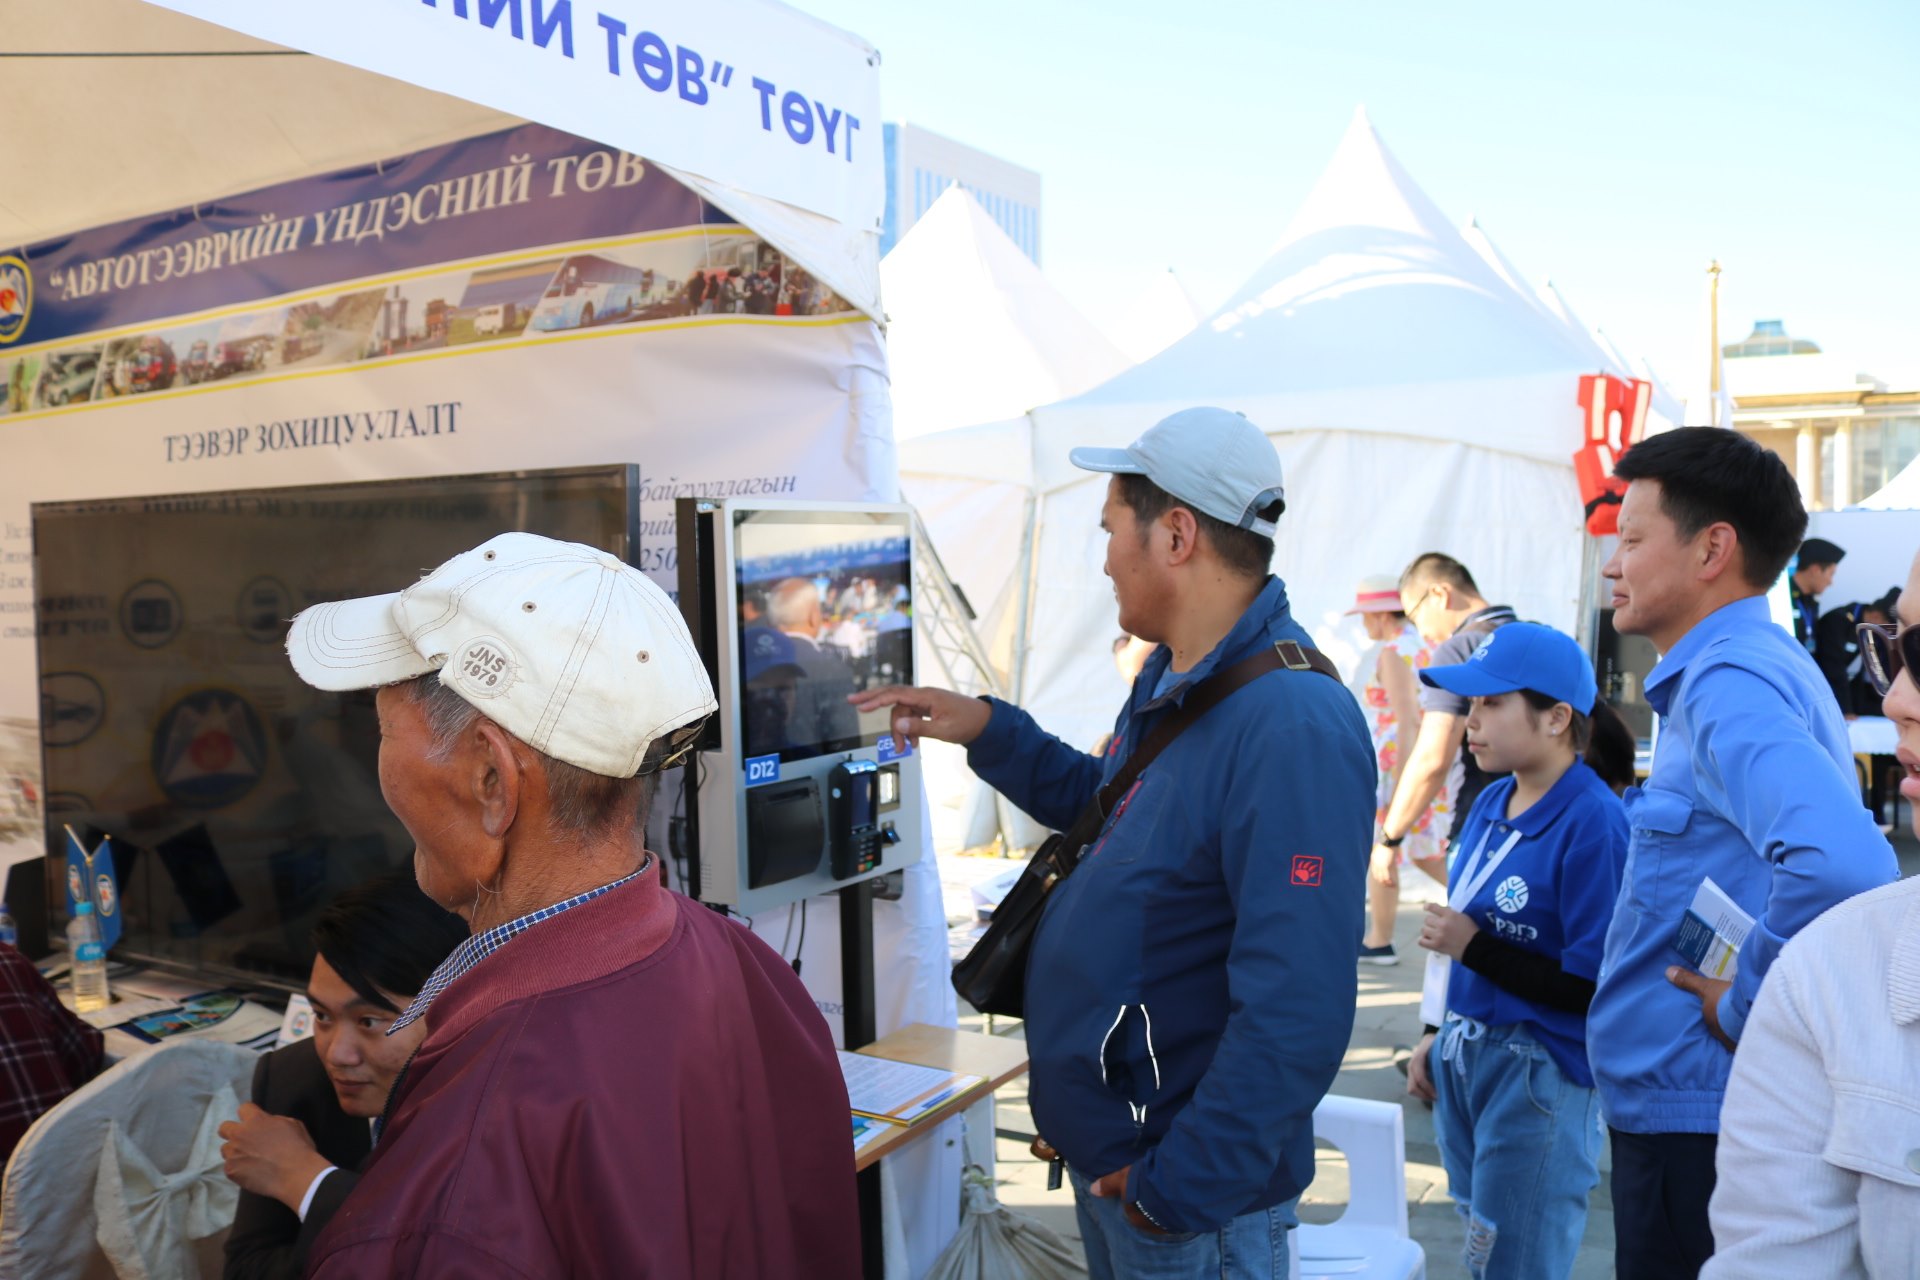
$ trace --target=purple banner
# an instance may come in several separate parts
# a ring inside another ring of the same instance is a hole
[[[544,126],[529,125],[370,165],[245,193],[165,215],[101,227],[28,247],[0,281],[0,356],[23,347],[372,276],[518,249],[695,225],[731,225],[732,219],[641,159]]]

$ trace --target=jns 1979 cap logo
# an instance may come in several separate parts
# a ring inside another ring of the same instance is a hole
[[[467,643],[452,663],[454,682],[462,692],[475,697],[494,697],[505,693],[517,678],[519,666],[512,654],[497,638],[481,637]]]

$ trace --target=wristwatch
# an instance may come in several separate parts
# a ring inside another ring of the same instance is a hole
[[[1383,835],[1379,842],[1381,846],[1391,849],[1396,849],[1401,847],[1407,837],[1404,834],[1398,837],[1387,837]]]

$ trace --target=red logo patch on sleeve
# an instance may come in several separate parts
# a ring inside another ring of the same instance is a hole
[[[1291,876],[1291,883],[1296,886],[1305,887],[1319,887],[1322,882],[1323,861],[1320,857],[1301,855],[1297,855],[1292,859]]]

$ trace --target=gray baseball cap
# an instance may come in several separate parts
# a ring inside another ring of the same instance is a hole
[[[1276,522],[1264,516],[1270,506],[1284,511],[1284,486],[1279,456],[1264,432],[1239,413],[1216,407],[1198,407],[1180,411],[1158,422],[1126,449],[1083,447],[1071,450],[1070,459],[1076,467],[1095,472],[1143,475],[1172,496],[1225,523],[1272,538]]]

